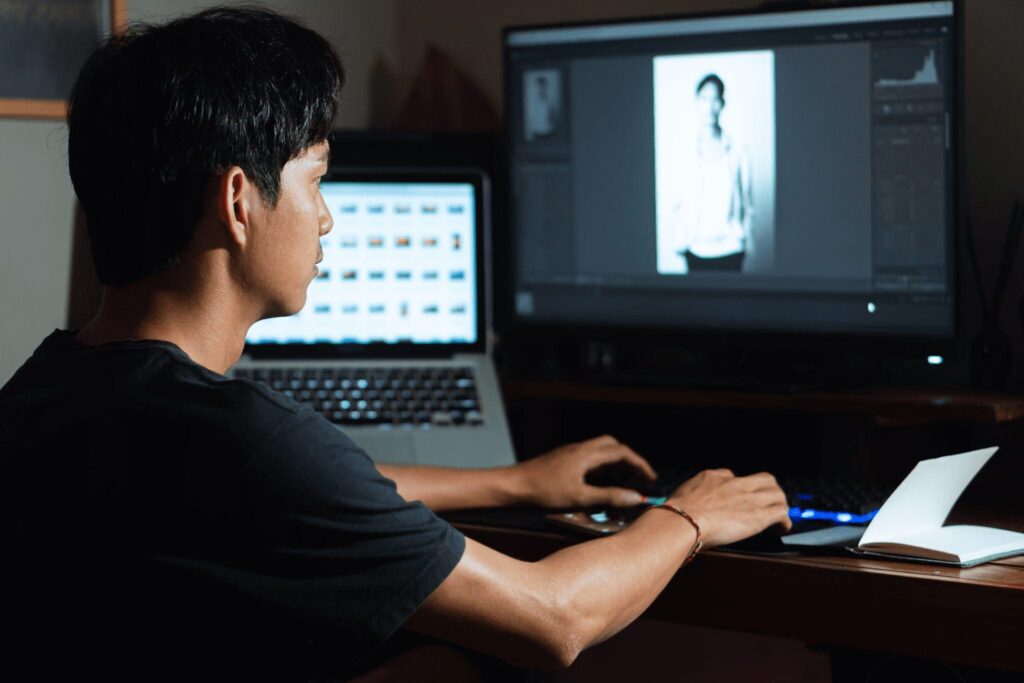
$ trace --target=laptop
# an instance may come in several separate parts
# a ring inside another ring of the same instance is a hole
[[[231,373],[263,383],[313,407],[379,462],[464,467],[508,466],[516,462],[489,345],[487,267],[490,200],[488,177],[477,170],[337,168],[324,177],[320,190],[335,222],[332,231],[321,239],[323,258],[302,310],[292,316],[259,321],[248,331],[244,354]]]

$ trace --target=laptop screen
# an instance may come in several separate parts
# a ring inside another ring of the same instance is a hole
[[[283,345],[376,345],[455,346],[476,345],[481,335],[480,234],[482,187],[479,175],[367,174],[334,172],[326,177],[320,189],[334,221],[333,229],[321,239],[323,255],[318,274],[309,287],[305,307],[293,316],[260,320],[250,330],[245,340],[250,348]]]

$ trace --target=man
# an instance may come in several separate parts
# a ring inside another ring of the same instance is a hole
[[[750,249],[753,220],[753,195],[749,160],[739,142],[723,130],[720,119],[725,105],[725,84],[719,76],[712,73],[703,77],[696,86],[695,95],[699,129],[693,142],[692,165],[684,200],[674,208],[682,225],[681,247],[678,252],[684,261],[687,272],[710,271],[741,271],[745,257]]]
[[[554,71],[543,71],[539,72],[528,72],[525,77],[528,85],[526,98],[525,135],[527,141],[553,136],[557,131],[560,115],[560,108],[558,88],[558,73]]]
[[[364,452],[313,411],[259,385],[225,377],[255,320],[299,311],[320,259],[319,240],[333,225],[317,184],[327,170],[328,134],[343,79],[338,59],[324,39],[294,22],[265,11],[214,9],[158,27],[137,27],[96,50],[84,66],[69,102],[69,168],[87,220],[96,271],[105,288],[101,309],[85,329],[53,332],[0,392],[3,516],[8,531],[6,616],[17,625],[12,657],[30,661],[38,677],[96,672],[108,678],[308,679],[365,673],[374,654],[401,626],[525,666],[566,666],[584,648],[612,635],[638,616],[696,548],[734,541],[787,519],[782,493],[768,474],[737,479],[726,471],[708,472],[683,485],[671,499],[674,509],[653,509],[617,537],[581,544],[534,563],[517,561],[465,538],[427,509],[522,503],[545,505],[636,504],[633,491],[587,487],[584,472],[603,463],[624,462],[653,477],[644,459],[609,436],[569,446],[516,467],[486,472],[374,466]],[[369,674],[414,678],[394,666]],[[439,676],[440,656],[418,676]]]

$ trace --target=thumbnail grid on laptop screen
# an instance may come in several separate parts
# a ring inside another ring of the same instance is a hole
[[[343,182],[324,182],[321,191],[334,220],[333,230],[321,239],[323,257],[317,277],[311,282],[305,307],[293,316],[257,321],[245,338],[248,344],[379,343],[411,342],[424,344],[475,343],[477,334],[475,200],[472,184],[459,182]]]

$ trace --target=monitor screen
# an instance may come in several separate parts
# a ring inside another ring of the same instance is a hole
[[[955,333],[953,246],[957,209],[957,47],[953,1],[914,3],[514,29],[505,32],[506,86],[513,241],[513,311],[517,323],[713,330],[736,330],[949,338]]]
[[[334,221],[333,229],[321,239],[323,259],[309,288],[305,307],[293,316],[261,320],[250,329],[245,342],[251,345],[298,344],[472,344],[477,342],[479,309],[477,227],[479,212],[478,186],[471,182],[427,179],[379,180],[339,180],[330,175],[321,185],[322,195]]]

